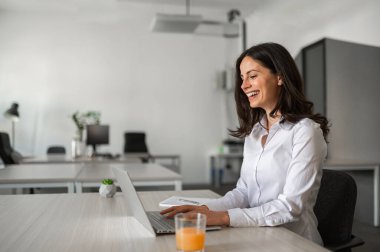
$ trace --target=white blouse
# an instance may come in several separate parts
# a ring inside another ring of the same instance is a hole
[[[317,229],[318,224],[313,209],[319,189],[322,172],[322,163],[326,156],[327,148],[320,125],[309,119],[303,119],[295,124],[287,122],[274,124],[268,133],[258,122],[254,127],[250,135],[245,138],[244,151],[244,157],[240,176],[235,189],[227,193],[224,197],[207,202],[206,204],[210,210],[219,211],[228,211],[231,226],[236,227],[261,226],[274,226],[281,225],[298,234],[319,244],[323,244]],[[261,138],[268,134],[265,146],[261,145]],[[260,124],[265,125],[265,116]]]

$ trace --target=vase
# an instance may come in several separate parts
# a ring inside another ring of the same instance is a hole
[[[72,141],[72,158],[77,158],[83,156],[85,153],[85,143],[76,138],[75,137]]]
[[[99,194],[104,197],[109,198],[113,197],[115,195],[116,191],[116,186],[113,184],[109,185],[101,184],[100,188],[99,189]]]

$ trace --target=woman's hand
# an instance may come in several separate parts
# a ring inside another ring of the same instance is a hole
[[[185,205],[181,205],[183,206],[174,206],[164,210],[159,213],[169,218],[173,218],[177,213],[187,213],[190,215],[198,213],[202,213],[206,215],[207,221],[207,225],[223,225],[228,226],[230,223],[229,216],[227,211],[210,211],[207,206],[203,205],[201,206]]]

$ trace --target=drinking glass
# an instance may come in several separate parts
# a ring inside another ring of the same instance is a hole
[[[180,213],[175,216],[176,243],[178,252],[204,252],[205,242],[206,215],[200,213],[192,214]]]

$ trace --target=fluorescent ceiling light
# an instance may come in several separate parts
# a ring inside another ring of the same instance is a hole
[[[167,14],[163,14],[157,13],[154,18],[151,25],[151,30],[154,32],[158,32],[181,33],[193,33],[202,21],[202,15],[181,15]]]

